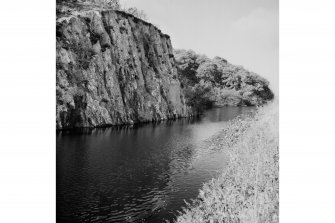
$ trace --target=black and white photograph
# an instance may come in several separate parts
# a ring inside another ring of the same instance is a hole
[[[0,222],[55,223],[280,223],[293,222],[332,222],[335,196],[334,158],[335,154],[334,128],[335,124],[333,92],[335,81],[333,69],[335,50],[335,14],[330,1],[244,0],[44,0],[21,1],[4,1],[0,9],[0,59],[1,63],[0,82]]]
[[[67,1],[57,0],[56,41],[56,178],[56,211],[57,222],[200,222],[279,222],[279,189],[278,62],[278,0],[228,1],[203,1],[199,0],[173,1],[140,0],[136,1],[102,0],[82,0]]]

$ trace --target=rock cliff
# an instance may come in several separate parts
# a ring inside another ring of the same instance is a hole
[[[192,112],[185,102],[185,97],[179,80],[172,48],[169,36],[164,34],[156,27],[133,16],[120,11],[109,11],[89,10],[82,12],[76,12],[69,15],[57,16],[56,27],[56,123],[57,129],[81,127],[95,127],[113,125],[128,124],[190,116]]]

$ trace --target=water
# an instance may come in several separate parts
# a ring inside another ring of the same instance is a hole
[[[227,157],[223,150],[212,150],[208,145],[210,138],[218,134],[227,122],[237,116],[251,112],[253,108],[243,107],[212,108],[199,118],[181,119],[174,121],[168,121],[157,124],[148,124],[132,127],[94,129],[83,132],[65,131],[57,133],[57,175],[57,222],[162,222],[166,220],[172,220],[179,209],[185,205],[184,200],[188,201],[196,197],[203,183],[218,175],[221,170],[227,165]]]

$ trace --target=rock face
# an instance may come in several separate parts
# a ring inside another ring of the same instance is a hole
[[[134,123],[161,120],[180,117],[192,116],[191,108],[186,105],[184,94],[181,89],[174,58],[170,38],[154,26],[131,15],[117,11],[102,11],[92,10],[65,16],[58,16],[56,24],[56,67],[56,95],[57,99],[56,110],[56,125],[58,129],[81,127],[93,127]]]

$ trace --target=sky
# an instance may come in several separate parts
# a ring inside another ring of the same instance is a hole
[[[148,21],[159,27],[163,33],[170,35],[173,47],[177,49],[191,49],[200,54],[204,54],[210,57],[219,56],[225,58],[231,63],[236,65],[240,65],[249,70],[255,72],[269,80],[271,88],[277,93],[278,92],[279,62],[279,0],[120,0],[125,7],[130,7],[134,6],[144,11],[148,17]]]

